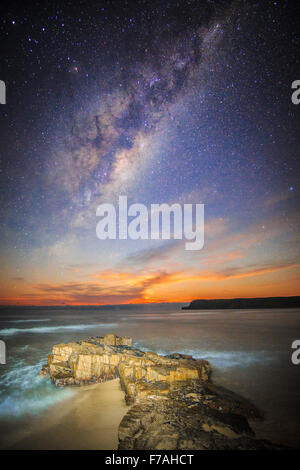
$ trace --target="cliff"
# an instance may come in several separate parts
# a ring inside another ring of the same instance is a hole
[[[254,298],[246,298],[224,299],[200,299],[194,300],[187,306],[182,307],[182,309],[203,309],[207,310],[212,309],[246,309],[291,308],[300,308],[300,296],[295,296],[293,297],[276,297]]]
[[[82,341],[71,343],[63,343],[54,345],[47,363],[39,373],[43,376],[50,376],[56,386],[91,384],[119,377],[121,386],[125,393],[126,403],[132,405],[119,425],[119,449],[250,449],[278,448],[267,441],[254,439],[254,433],[247,420],[263,419],[261,413],[247,400],[211,382],[211,366],[207,361],[193,358],[187,355],[175,354],[164,356],[151,352],[144,352],[134,347],[131,338],[107,335],[103,337],[92,337]]]

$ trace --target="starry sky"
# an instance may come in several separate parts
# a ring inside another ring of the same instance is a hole
[[[1,43],[1,78],[7,85],[7,103],[0,106],[1,140],[0,181],[0,225],[0,305],[64,305],[166,302],[188,302],[195,298],[217,298],[300,295],[299,152],[299,108],[291,102],[291,83],[299,77],[297,16],[294,3],[286,1],[200,1],[196,0],[108,1],[62,1],[8,2],[0,21]],[[103,202],[117,203],[119,195],[127,195],[129,204],[205,203],[205,245],[201,251],[185,251],[184,240],[99,240],[96,236],[96,207]]]

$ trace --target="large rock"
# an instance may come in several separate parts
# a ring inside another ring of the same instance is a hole
[[[162,399],[152,400],[143,400],[131,407],[120,423],[119,430],[119,450],[129,449],[176,450],[224,450],[228,449],[245,450],[258,450],[281,449],[281,447],[264,440],[258,440],[254,438],[254,433],[250,427],[246,418],[240,415],[230,414],[211,409],[201,404],[186,405],[188,403]]]
[[[43,366],[40,376],[49,374],[56,386],[71,385],[79,385],[88,383],[99,382],[119,377],[128,402],[132,402],[139,398],[139,394],[143,394],[142,387],[136,385],[149,383],[164,382],[169,384],[178,381],[200,380],[205,381],[209,380],[211,369],[208,361],[196,360],[189,356],[181,355],[160,356],[154,353],[140,351],[132,346],[132,338],[126,337],[120,337],[110,334],[103,337],[88,338],[87,340],[71,343],[54,344],[52,352],[48,357],[47,365]]]
[[[133,404],[119,425],[119,449],[260,449],[279,448],[266,441],[256,440],[253,432],[248,423],[248,419],[262,419],[261,412],[247,400],[228,390],[213,384],[211,380],[211,366],[207,361],[193,358],[187,355],[175,354],[164,356],[151,352],[144,352],[132,346],[132,338],[109,334],[102,337],[90,337],[83,341],[54,345],[47,363],[40,372],[41,376],[49,375],[56,386],[79,385],[104,381],[119,377],[127,404]]]

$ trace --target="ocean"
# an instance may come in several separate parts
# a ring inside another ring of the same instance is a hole
[[[6,342],[6,364],[0,364],[0,448],[6,448],[32,423],[38,426],[44,415],[58,404],[72,400],[75,388],[57,388],[47,379],[39,377],[38,373],[55,343],[74,341],[90,336],[110,333],[132,336],[136,347],[164,354],[176,352],[190,354],[197,358],[207,359],[212,365],[214,382],[235,391],[252,401],[265,415],[265,423],[253,425],[258,437],[266,438],[278,443],[300,448],[300,365],[294,365],[291,360],[292,351],[291,344],[296,339],[300,339],[300,309],[182,311],[179,304],[149,305],[87,308],[1,308],[0,313],[0,339]]]

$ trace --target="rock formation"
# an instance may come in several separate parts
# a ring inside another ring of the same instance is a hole
[[[43,366],[40,375],[49,375],[56,386],[79,385],[100,382],[119,377],[127,404],[131,406],[119,425],[119,449],[265,449],[277,447],[266,441],[254,439],[254,433],[247,420],[263,419],[261,413],[249,401],[211,382],[211,367],[208,361],[193,358],[192,356],[177,354],[162,356],[152,352],[144,352],[132,346],[132,339],[128,337],[120,337],[110,334],[103,337],[92,337],[79,342],[55,344],[51,353],[48,357],[47,365]]]
[[[191,301],[188,306],[183,306],[182,309],[184,310],[197,309],[195,310],[228,309],[263,309],[286,308],[300,308],[300,296],[294,296],[292,297],[276,297],[254,298],[245,298],[223,299],[198,299]]]

